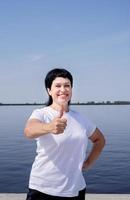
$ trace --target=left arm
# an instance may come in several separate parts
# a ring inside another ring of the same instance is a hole
[[[83,170],[87,170],[87,169],[91,168],[91,167],[95,161],[96,161],[100,154],[105,144],[105,139],[103,135],[99,129],[97,127],[96,129],[92,135],[91,137],[90,135],[89,139],[92,141],[93,145],[91,150],[86,160],[84,161],[83,166]]]

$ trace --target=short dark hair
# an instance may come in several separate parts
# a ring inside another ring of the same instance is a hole
[[[65,69],[61,68],[55,68],[51,70],[47,73],[47,74],[45,78],[45,86],[46,90],[49,89],[51,89],[52,82],[58,77],[68,78],[70,80],[71,86],[72,88],[73,86],[73,78],[70,72]],[[49,98],[47,103],[46,104],[47,106],[51,105],[53,101],[51,96],[49,94]]]

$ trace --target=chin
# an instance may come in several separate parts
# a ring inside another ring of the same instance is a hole
[[[63,100],[62,100],[58,102],[60,105],[64,104],[68,104],[69,101]]]

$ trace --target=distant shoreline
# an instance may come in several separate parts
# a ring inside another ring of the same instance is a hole
[[[91,101],[93,102],[88,102],[84,103],[80,102],[82,103],[78,102],[73,102],[69,105],[130,105],[130,101],[119,101],[109,102],[111,101],[103,102],[95,102]],[[36,106],[39,105],[37,106],[42,105],[46,105],[46,103],[0,103],[0,106]]]

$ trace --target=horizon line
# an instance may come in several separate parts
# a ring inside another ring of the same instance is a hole
[[[108,101],[98,101],[94,102],[96,101],[81,102],[71,102],[70,105],[129,105],[130,103],[130,101],[126,100],[128,101],[124,100],[125,101],[120,100],[114,101],[110,101],[106,100]],[[25,102],[27,103],[1,103],[0,101],[0,106],[5,105],[46,105],[46,102],[42,103],[36,103],[38,102],[31,103]]]

